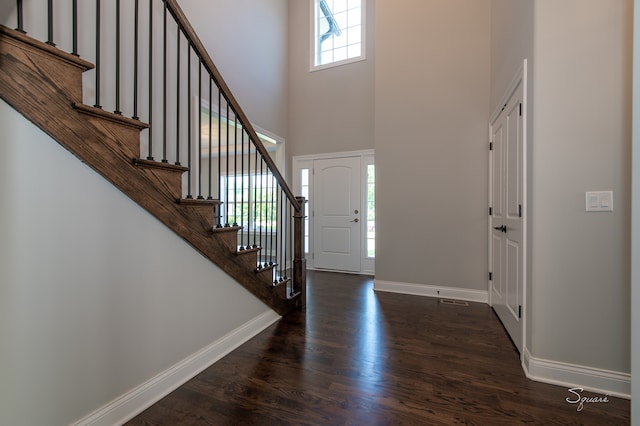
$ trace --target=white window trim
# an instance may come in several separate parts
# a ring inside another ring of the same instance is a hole
[[[361,56],[321,65],[315,65],[316,49],[316,39],[315,28],[317,4],[319,0],[310,0],[310,25],[309,29],[310,51],[309,57],[310,63],[310,72],[336,67],[366,60],[366,37],[367,33],[366,28],[367,17],[366,4],[366,0],[361,0],[361,11],[362,15],[361,28]]]

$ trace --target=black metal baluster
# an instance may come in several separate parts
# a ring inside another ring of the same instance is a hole
[[[278,258],[276,262],[280,265],[280,281],[284,280],[285,273],[286,263],[284,259],[285,246],[284,241],[284,234],[283,229],[285,213],[285,206],[283,194],[282,190],[279,187],[277,191],[279,198],[279,213],[277,222],[277,231],[276,238],[279,243],[280,248]]]
[[[264,211],[264,217],[265,215],[263,232],[265,257],[264,262],[265,267],[269,266],[270,250],[268,235],[269,229],[270,204],[271,200],[270,196],[271,192],[269,186],[270,183],[268,177],[265,180],[265,199],[266,201]],[[265,162],[265,167],[264,174],[268,173],[268,167]],[[264,164],[264,157],[262,160]]]
[[[55,46],[54,39],[54,34],[53,11],[54,7],[53,6],[53,0],[48,0],[48,39],[46,43],[52,46]]]
[[[203,187],[202,154],[202,115],[201,110],[202,88],[202,58],[199,58],[198,89],[198,102],[199,100],[198,109],[196,112],[198,115],[198,150],[197,154],[198,160],[198,194],[197,199],[202,200],[204,199],[203,192]]]
[[[287,279],[287,235],[288,215],[287,200],[286,196],[284,192],[281,187],[282,210],[281,221],[281,227],[280,234],[281,232],[282,250],[282,260],[283,264],[282,271],[282,279]]]
[[[271,224],[274,218],[274,213],[277,208],[277,204],[275,190],[274,177],[269,167],[270,179],[271,204],[270,215],[270,222]],[[277,252],[277,246],[275,251],[273,250],[274,244],[273,237],[274,239],[274,230],[272,224],[269,231],[270,258],[271,257],[269,264],[272,265],[274,264],[273,258]]]
[[[237,147],[238,137],[238,124],[237,115],[234,109],[234,150],[233,154],[234,158],[234,221],[233,226],[239,226],[238,221],[238,214],[237,185],[238,174],[237,171],[237,161],[238,157],[237,153],[238,151]],[[239,220],[242,222],[242,219]]]
[[[78,49],[78,13],[77,0],[73,0],[72,5],[72,55],[79,56]]]
[[[221,89],[216,83],[218,91],[218,129],[217,131],[218,147],[218,198],[221,199],[222,197],[222,158],[222,151],[221,153],[222,144],[221,129],[222,131],[221,116],[222,107],[221,102],[222,102]],[[222,206],[220,206],[218,217],[218,222],[216,226],[218,228],[222,228]]]
[[[23,9],[23,1],[21,0],[17,0],[17,26],[16,30],[22,33],[26,34],[26,31],[24,31]]]
[[[96,91],[95,99],[96,103],[95,103],[94,107],[98,108],[102,108],[100,104],[100,68],[101,70],[100,62],[100,44],[101,46],[100,40],[101,36],[100,31],[100,16],[101,4],[100,0],[96,0],[96,62],[95,66],[96,74],[96,84],[95,93]]]
[[[167,83],[168,85],[167,76],[167,19],[168,7],[166,2],[164,2],[163,21],[163,95],[163,131],[162,156],[161,163],[168,163],[167,154],[167,125],[168,121],[167,114]]]
[[[191,126],[187,125],[187,165],[188,169],[187,174],[187,192],[186,199],[193,199],[192,192],[192,147]],[[191,119],[192,111],[190,99],[191,99],[191,52],[192,48],[190,40],[188,41],[187,68],[187,117],[187,123],[191,123]]]
[[[212,103],[212,98],[213,94],[212,89],[213,84],[211,76],[209,74],[209,104],[208,108],[209,114],[209,123],[208,127],[209,131],[209,139],[208,143],[209,153],[208,160],[209,158],[209,171],[208,169],[209,177],[209,183],[208,200],[213,200],[212,193],[212,188],[213,184],[212,179],[213,172],[212,167],[212,135],[213,131],[212,126],[212,118],[213,114]]]
[[[285,251],[284,258],[285,270],[285,274],[284,278],[287,279],[288,277],[287,273],[288,269],[288,259],[289,249],[293,250],[293,246],[289,244],[291,244],[291,237],[292,233],[291,228],[293,220],[292,219],[292,206],[290,201],[285,197],[286,210],[286,214],[285,216],[288,227],[285,227],[286,231],[285,242]]]
[[[285,272],[285,278],[293,278],[287,274],[289,271],[289,261],[292,265],[293,256],[292,255],[293,250],[292,239],[293,213],[293,208],[291,202],[287,198],[287,222],[288,228],[287,228],[285,241],[287,241],[287,248],[285,252],[285,263],[287,266]]]
[[[138,75],[139,57],[138,59],[139,53],[139,0],[135,0],[134,7],[134,55],[133,90],[133,114],[132,118],[139,121],[138,112]]]
[[[177,37],[176,70],[177,74],[176,79],[176,157],[175,164],[180,166],[180,121],[181,123],[180,115],[180,111],[181,99],[180,95],[181,85],[181,75],[180,46],[181,42],[180,37],[181,31],[178,25],[177,32]]]
[[[247,133],[247,166],[246,170],[247,178],[247,237],[247,247],[251,247],[251,236],[252,228],[255,228],[255,219],[252,223],[252,212],[251,203],[252,180],[251,169],[251,140],[249,135]]]
[[[115,76],[115,109],[114,113],[118,115],[122,115],[120,108],[120,0],[116,0],[116,39]]]
[[[260,181],[260,218],[259,237],[260,257],[262,263],[264,267],[268,266],[265,260],[265,248],[263,244],[263,235],[265,232],[266,227],[266,223],[265,212],[267,204],[267,193],[266,191],[263,170],[264,159],[261,156],[260,167],[260,173],[259,177]]]
[[[245,184],[244,153],[244,147],[245,133],[244,126],[241,130],[241,188],[241,205],[243,229],[241,231],[241,240],[244,244],[248,230],[247,228],[249,224],[249,210],[247,209],[246,218],[244,214],[245,210],[245,203],[246,203],[244,190],[245,188]],[[247,240],[245,245],[248,247],[249,245]]]
[[[225,227],[231,226],[229,222],[230,207],[229,206],[230,197],[229,190],[229,183],[228,185],[229,179],[229,102],[225,96],[226,108],[226,166],[225,170],[227,178],[227,182],[226,199],[227,202]]]
[[[254,153],[255,157],[254,166],[254,178],[253,176],[254,187],[253,208],[254,214],[253,237],[253,248],[258,248],[257,239],[257,235],[259,224],[259,219],[257,207],[258,192],[258,150],[256,149]],[[252,140],[249,141],[250,147],[253,145]]]
[[[147,160],[154,160],[153,153],[153,97],[153,34],[153,0],[149,0],[149,56],[148,83],[149,91],[148,95],[149,105],[149,113],[148,122],[149,126],[148,131],[148,149]]]
[[[278,268],[277,267],[279,250],[278,239],[278,229],[276,224],[275,234],[275,243],[274,240],[274,231],[273,226],[271,230],[272,254],[272,258],[270,263],[276,265],[276,279],[277,280],[273,282],[277,282],[278,278],[277,276],[278,272],[277,273]],[[277,221],[279,210],[279,191],[275,191],[274,197],[275,205],[274,204],[275,220],[277,225]],[[275,184],[273,189],[275,190]]]

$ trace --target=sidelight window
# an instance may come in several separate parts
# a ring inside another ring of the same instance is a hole
[[[367,164],[367,190],[366,195],[367,215],[366,230],[367,234],[366,241],[366,258],[375,258],[375,164]]]

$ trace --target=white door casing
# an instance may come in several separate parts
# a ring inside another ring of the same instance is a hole
[[[490,303],[505,327],[518,350],[522,353],[523,343],[525,259],[524,223],[525,179],[525,107],[524,76],[522,75],[490,126],[491,143],[490,160],[490,198],[489,243],[490,280],[489,284]]]
[[[363,214],[361,210],[361,157],[345,157],[338,158],[315,160],[314,165],[313,185],[314,189],[313,220],[314,234],[314,267],[324,269],[355,272],[359,272],[361,268],[361,237],[363,218]]]

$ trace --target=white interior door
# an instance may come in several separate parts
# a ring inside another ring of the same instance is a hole
[[[361,256],[361,230],[364,216],[360,213],[361,205],[361,157],[346,157],[329,159],[315,160],[313,182],[314,268],[359,272]]]
[[[523,116],[522,112],[523,98],[522,84],[520,84],[499,115],[491,125],[492,147],[490,158],[491,183],[490,191],[490,298],[491,304],[519,351],[522,351],[523,322],[524,252],[523,237],[524,151]]]

